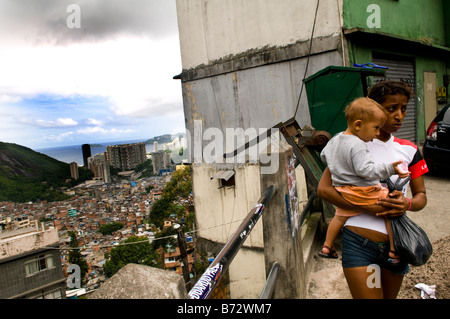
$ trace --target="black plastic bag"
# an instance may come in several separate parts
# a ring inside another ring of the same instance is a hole
[[[400,259],[414,266],[420,266],[425,264],[431,256],[433,250],[431,244],[425,231],[416,224],[404,214],[403,216],[390,218],[392,228],[394,245],[396,252],[400,257]]]

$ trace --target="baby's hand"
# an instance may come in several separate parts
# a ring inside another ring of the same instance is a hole
[[[408,170],[408,166],[406,162],[404,161],[398,161],[393,163],[394,169],[400,178],[405,178],[409,176],[410,174],[410,172]]]

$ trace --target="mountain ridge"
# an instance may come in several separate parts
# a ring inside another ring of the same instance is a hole
[[[69,164],[65,163],[21,145],[12,143],[0,142],[0,201],[24,202],[29,201],[43,200],[54,201],[67,198],[64,194],[56,189],[66,185],[66,180],[71,178]]]

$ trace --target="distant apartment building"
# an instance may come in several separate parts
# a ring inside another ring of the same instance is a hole
[[[70,169],[71,177],[76,180],[79,178],[78,165],[76,162],[72,162],[71,164],[70,162]]]
[[[59,239],[57,229],[52,227],[47,228],[37,222],[34,227],[24,227],[2,232],[0,234],[0,299],[64,299],[67,285],[61,265],[61,260],[60,251],[56,249],[59,244]]]
[[[91,148],[89,144],[83,144],[82,147],[82,153],[83,157],[84,167],[88,167],[88,158],[91,157]]]
[[[137,143],[133,144],[112,145],[107,147],[107,158],[110,165],[116,168],[123,170],[132,170],[138,165],[143,163],[147,160],[146,156],[146,152],[145,143]]]
[[[160,172],[166,170],[170,170],[174,168],[174,165],[172,165],[171,158],[171,154],[163,151],[157,151],[159,152],[155,152],[152,154],[152,158],[153,170],[155,174],[160,174]]]
[[[110,177],[109,162],[108,162],[106,153],[100,153],[88,159],[88,166],[90,170],[94,173],[94,179],[100,179],[104,181],[102,182],[109,183],[111,179]]]

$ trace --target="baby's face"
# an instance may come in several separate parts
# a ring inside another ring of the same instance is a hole
[[[387,120],[387,116],[385,114],[382,110],[379,110],[379,112],[377,111],[372,119],[362,121],[361,128],[357,134],[359,138],[365,142],[367,142],[371,141],[375,138],[380,135],[380,130],[383,126]]]

